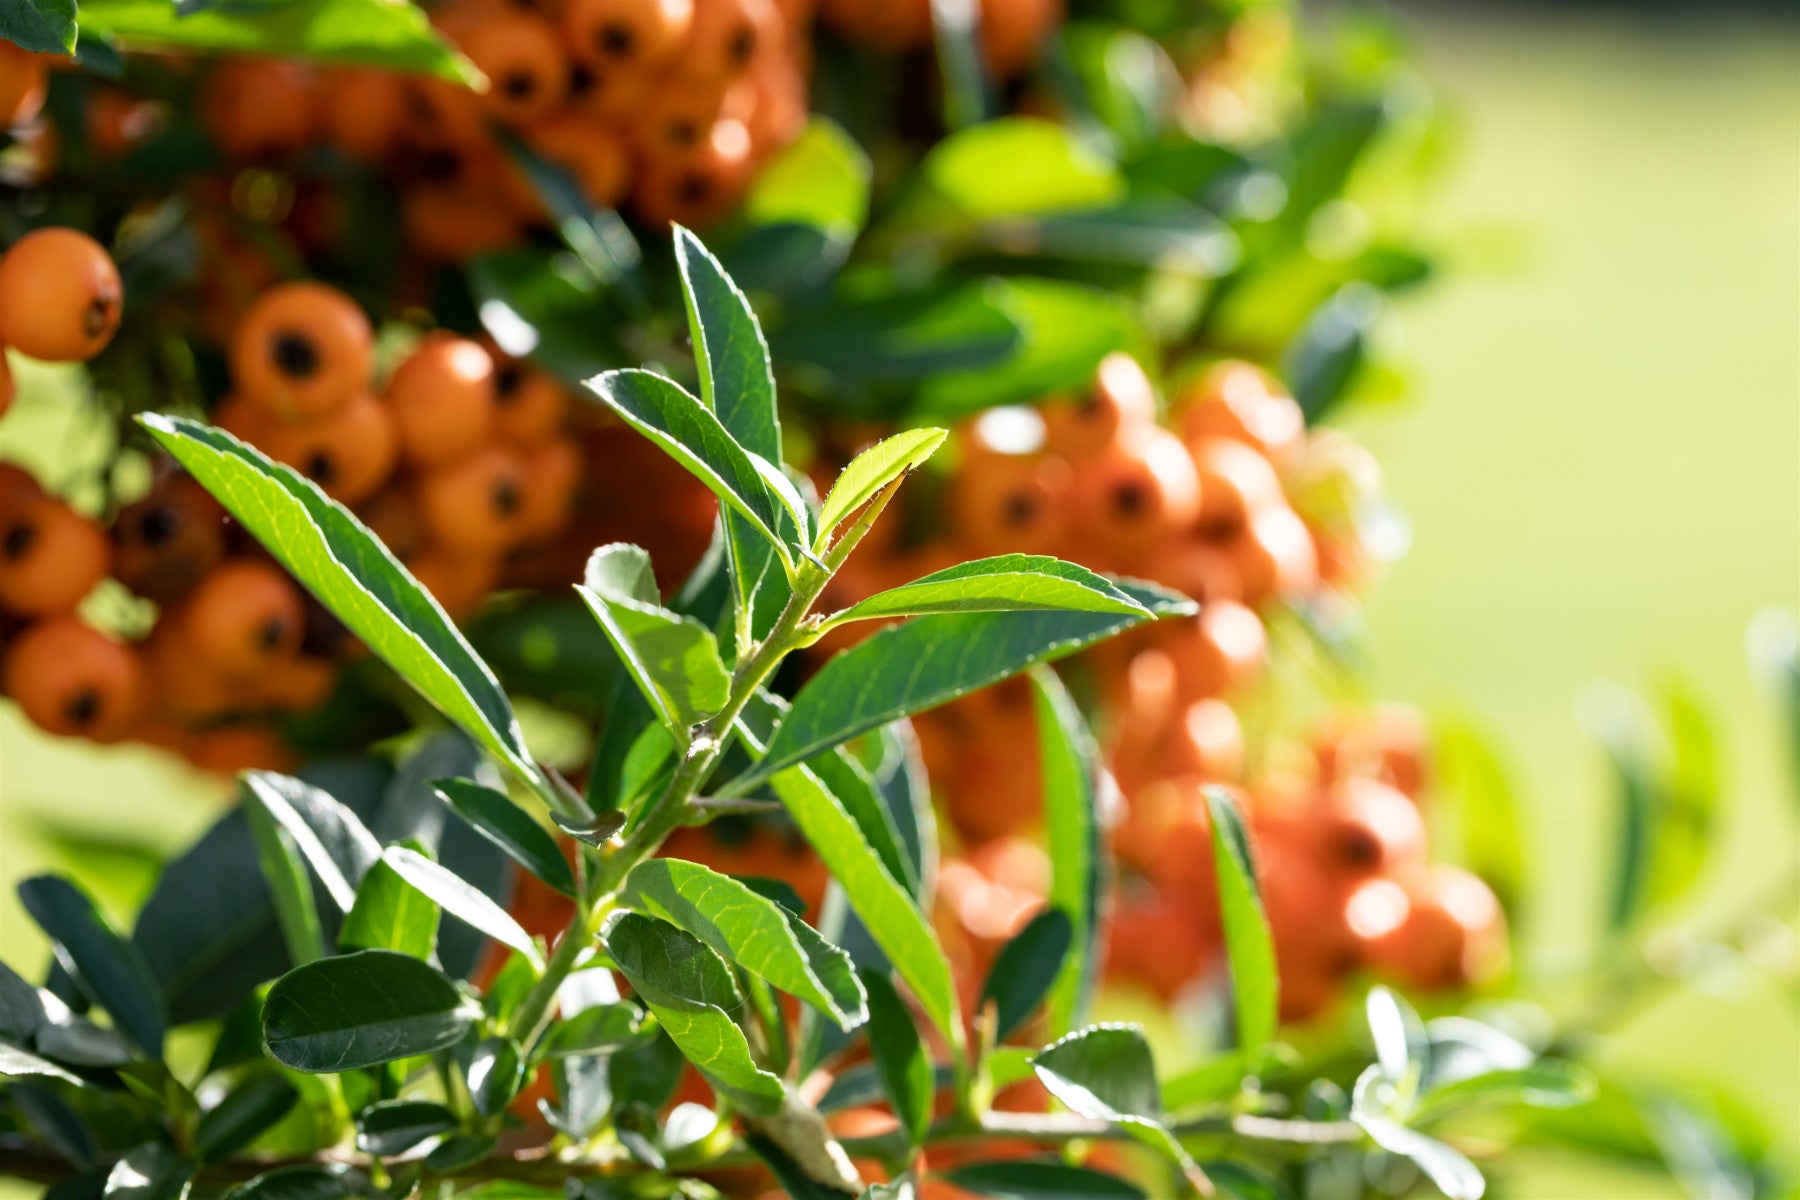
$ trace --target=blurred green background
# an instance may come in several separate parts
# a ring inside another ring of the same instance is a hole
[[[1454,159],[1430,219],[1447,271],[1383,331],[1418,380],[1411,401],[1348,422],[1385,463],[1390,494],[1411,518],[1414,548],[1369,601],[1374,692],[1472,721],[1493,735],[1526,802],[1535,875],[1526,952],[1545,967],[1579,970],[1593,940],[1612,821],[1605,762],[1576,720],[1577,696],[1597,679],[1649,687],[1673,671],[1694,686],[1719,724],[1733,801],[1721,853],[1690,916],[1710,920],[1767,886],[1800,849],[1773,703],[1754,689],[1743,648],[1746,622],[1766,605],[1800,606],[1800,26],[1770,20],[1649,18],[1634,10],[1432,8],[1415,14],[1424,61],[1452,118]],[[150,753],[49,743],[0,708],[0,874],[7,884],[69,855],[39,825],[44,813],[119,843],[115,851],[85,843],[73,868],[119,913],[128,912],[149,877],[135,842],[171,850],[189,840],[216,812],[221,786]],[[1791,994],[1745,973],[1725,974],[1699,993],[1649,1007],[1627,1023],[1611,1055],[1671,1079],[1729,1086],[1800,1151],[1800,1035]],[[1671,1183],[1633,1175],[1556,1173],[1514,1195],[1599,1197],[1679,1194]],[[28,395],[1,435],[4,456],[55,459],[57,416]],[[0,956],[29,964],[43,954],[7,887],[0,897]]]

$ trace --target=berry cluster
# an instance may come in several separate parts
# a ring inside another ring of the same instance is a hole
[[[595,206],[628,207],[648,224],[710,225],[738,204],[762,162],[797,136],[807,118],[804,4],[771,0],[584,0],[526,5],[490,0],[459,0],[433,12],[439,27],[489,79],[481,94],[442,81],[358,68],[316,70],[291,61],[232,59],[215,66],[205,82],[201,112],[208,131],[228,157],[238,162],[275,162],[296,157],[323,142],[353,160],[390,173],[400,185],[402,217],[409,244],[429,257],[455,260],[510,245],[547,219],[542,199],[504,143],[514,138],[567,173]]]
[[[1063,19],[1063,0],[982,0],[975,6],[977,38],[987,72],[1001,80],[1016,75],[1034,61],[1049,35]],[[885,52],[901,52],[931,45],[935,36],[931,0],[819,0],[821,20],[848,39]]]

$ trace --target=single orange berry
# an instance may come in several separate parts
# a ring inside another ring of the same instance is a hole
[[[628,68],[657,67],[667,62],[682,48],[694,24],[695,0],[571,0],[563,15],[564,32],[575,54],[604,72]]]
[[[1051,402],[1042,408],[1048,446],[1054,451],[1072,460],[1096,457],[1127,434],[1153,424],[1157,407],[1153,387],[1138,362],[1123,352],[1107,355],[1097,367],[1091,390],[1072,402]]]
[[[13,641],[0,668],[0,682],[34,724],[56,736],[83,736],[104,742],[115,741],[127,735],[143,711],[146,695],[143,667],[136,652],[69,615],[58,615],[34,623]]]
[[[261,448],[273,459],[288,465],[318,484],[327,494],[345,504],[355,505],[374,495],[392,474],[398,457],[398,437],[394,416],[388,407],[368,393],[360,393],[343,408],[325,416],[270,427],[261,442]]]
[[[56,497],[40,494],[8,504],[0,500],[0,608],[25,617],[65,612],[76,607],[109,572],[112,558],[110,542],[97,524]]]
[[[225,550],[226,515],[223,509],[198,482],[183,474],[163,481],[146,496],[120,510],[111,529],[115,550],[114,575],[129,589],[161,604],[170,604],[184,596],[221,561]]]
[[[516,545],[525,532],[527,485],[519,456],[499,447],[490,446],[458,461],[425,474],[417,481],[415,495],[422,524],[433,544],[457,555],[495,555]]]
[[[441,331],[428,335],[396,369],[385,392],[399,433],[401,455],[410,463],[426,467],[445,464],[470,455],[491,439],[496,421],[495,367],[490,353],[477,342]]]
[[[497,361],[494,378],[499,433],[514,443],[534,443],[554,436],[563,426],[569,405],[568,394],[559,382],[548,373],[519,360],[503,359]]]
[[[368,319],[355,303],[334,288],[311,281],[280,285],[264,294],[245,314],[231,345],[230,363],[234,381],[244,397],[269,414],[284,420],[320,417],[337,411],[368,386],[372,365],[373,334]]]
[[[27,233],[0,258],[0,341],[28,357],[51,362],[86,361],[110,343],[122,316],[123,288],[116,266],[101,245],[78,230],[50,227]]]
[[[277,567],[259,560],[245,559],[226,563],[208,575],[195,590],[182,610],[184,632],[198,658],[221,672],[240,677],[250,677],[297,653],[304,629],[304,606],[298,589]]]
[[[565,100],[568,76],[567,61],[555,28],[542,18],[517,10],[490,9],[464,22],[457,22],[454,31],[461,48],[490,81],[484,100],[488,110],[507,122],[522,123],[545,117],[556,110]]]
[[[42,109],[47,87],[47,71],[44,59],[7,41],[0,40],[0,129],[10,128],[31,120]]]

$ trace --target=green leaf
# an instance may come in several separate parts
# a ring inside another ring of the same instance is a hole
[[[943,374],[1003,362],[1022,345],[1022,329],[1007,302],[1008,287],[995,281],[945,284],[922,292],[872,296],[832,295],[827,303],[793,312],[772,338],[777,359],[824,372],[848,401],[865,388],[885,385],[909,390]],[[893,416],[893,412],[878,408],[873,415]]]
[[[857,455],[840,473],[823,501],[818,523],[822,542],[844,520],[859,509],[890,483],[918,468],[932,456],[948,435],[946,429],[920,428],[904,431],[887,438]]]
[[[23,0],[18,4],[10,4],[0,9],[0,39],[11,42],[30,52],[62,56],[73,54],[77,46],[77,6],[74,0]]]
[[[1382,291],[1365,281],[1352,281],[1338,290],[1312,312],[1283,353],[1282,375],[1310,425],[1318,423],[1349,394],[1367,354],[1367,345],[1386,306]]]
[[[714,257],[693,233],[677,225],[674,230],[674,248],[699,375],[701,402],[715,413],[728,434],[744,449],[773,463],[781,461],[781,429],[769,352],[752,305]]]
[[[436,942],[440,917],[438,906],[385,862],[378,860],[364,876],[355,901],[340,928],[339,945],[342,950],[379,949],[395,951],[423,961],[431,959]],[[423,852],[423,844],[413,839],[400,844],[417,852]]]
[[[576,893],[572,872],[551,834],[506,795],[469,780],[447,779],[435,783],[434,791],[475,830],[498,847],[516,862],[558,892],[573,897]]]
[[[1271,1040],[1277,1027],[1279,978],[1271,934],[1258,889],[1250,842],[1243,818],[1229,790],[1211,785],[1206,790],[1228,965],[1231,978],[1237,1046],[1251,1051]]]
[[[204,1162],[218,1162],[236,1153],[285,1116],[300,1099],[300,1094],[289,1080],[272,1072],[254,1074],[239,1084],[201,1117],[194,1136],[193,1150]]]
[[[1099,752],[1074,699],[1051,668],[1037,667],[1031,671],[1044,793],[1044,818],[1051,868],[1048,902],[1070,919],[1072,952],[1066,957],[1048,1000],[1052,1034],[1064,1034],[1086,1019],[1099,979],[1100,904],[1106,866],[1098,816]]]
[[[1721,771],[1717,733],[1702,700],[1688,683],[1671,677],[1658,690],[1664,736],[1668,749],[1668,762],[1663,777],[1648,884],[1649,899],[1654,903],[1667,904],[1689,894],[1713,852],[1720,803]]]
[[[611,583],[608,570],[625,550],[642,554],[633,547],[607,546],[594,552],[585,584],[577,588],[627,670],[666,728],[685,743],[688,728],[721,709],[729,697],[730,677],[711,631],[698,620],[673,613]]]
[[[412,957],[385,950],[368,950],[320,960],[295,969],[271,985],[262,1013],[265,1046],[272,1057],[292,1069],[312,1073],[329,1073],[374,1065],[446,1048],[460,1040],[480,1013],[479,1006],[468,1000],[442,972]]]
[[[107,1200],[179,1200],[187,1195],[197,1164],[180,1157],[164,1143],[154,1140],[137,1146],[114,1164],[106,1179],[104,1193]]]
[[[1056,611],[1148,616],[1146,608],[1105,578],[1075,564],[1043,555],[1009,554],[960,563],[874,595],[831,617],[829,626],[852,620],[896,618],[919,615],[983,612]]]
[[[52,1062],[28,1051],[6,1042],[0,1042],[0,1078],[12,1079],[36,1076],[55,1079],[78,1085],[82,1083],[80,1078]]]
[[[1111,163],[1086,147],[1072,131],[1048,120],[1026,117],[1007,117],[962,129],[934,146],[920,166],[921,177],[932,196],[920,206],[942,207],[964,217],[988,217],[1097,208],[1120,199],[1126,184]]]
[[[265,771],[252,771],[244,774],[243,783],[257,803],[281,826],[341,911],[348,911],[355,901],[356,889],[365,873],[381,855],[381,845],[355,814],[321,789],[294,778]]]
[[[52,941],[57,960],[75,980],[83,993],[110,1014],[116,1027],[150,1058],[161,1058],[167,1021],[166,1011],[155,978],[137,947],[114,931],[100,915],[88,897],[65,878],[45,874],[21,881],[16,888],[24,908]]]
[[[883,630],[829,660],[800,691],[770,745],[767,756],[740,783],[757,781],[890,721],[938,705],[1008,677],[1032,665],[1061,658],[1150,619],[1154,611],[1131,613],[1038,612],[958,613],[926,616]],[[1126,591],[1142,603],[1139,592]]]
[[[139,418],[152,435],[354,634],[451,720],[545,794],[550,790],[532,761],[505,693],[441,608],[380,542],[347,510],[324,496],[312,483],[226,433],[184,418],[149,413]]]
[[[59,1156],[83,1171],[92,1168],[97,1150],[94,1134],[82,1117],[51,1088],[34,1082],[14,1082],[7,1087],[7,1098],[32,1133]]]
[[[865,970],[859,972],[868,996],[869,1023],[867,1035],[883,1091],[909,1140],[909,1147],[915,1151],[923,1144],[932,1116],[936,1086],[932,1067],[911,1014],[884,972]]]
[[[292,835],[253,793],[244,811],[290,961],[299,964],[315,961],[324,954],[322,925],[304,859]]]
[[[1145,1193],[1132,1183],[1105,1173],[1052,1160],[1008,1160],[968,1164],[935,1175],[961,1190],[1000,1200],[1145,1200]]]
[[[648,1005],[682,1053],[733,1104],[754,1115],[770,1115],[781,1109],[786,1093],[781,1079],[757,1066],[742,1032],[728,1014],[740,1009],[744,1000],[726,963],[699,939],[658,918],[621,910],[609,918],[602,932],[604,945],[641,1000]]]
[[[524,1062],[518,1045],[507,1037],[494,1036],[485,1039],[474,1048],[466,1072],[466,1079],[474,1107],[479,1114],[490,1117],[501,1114],[516,1095],[524,1081]]]
[[[633,1005],[621,1002],[585,1008],[555,1025],[543,1042],[543,1053],[551,1057],[610,1053],[638,1042],[643,1036],[644,1024],[638,1009]]]
[[[1499,752],[1472,722],[1454,721],[1435,729],[1432,749],[1436,780],[1434,792],[1436,807],[1456,834],[1454,860],[1466,865],[1493,888],[1503,907],[1512,912],[1526,882],[1526,857],[1518,797]]]
[[[1395,1103],[1403,1101],[1402,1090],[1379,1066],[1370,1066],[1358,1079],[1354,1090],[1350,1116],[1382,1149],[1411,1160],[1449,1200],[1479,1200],[1485,1190],[1485,1180],[1469,1160],[1449,1146],[1407,1127],[1395,1114]]]
[[[446,912],[523,955],[538,970],[542,971],[543,959],[531,937],[504,908],[450,870],[415,851],[402,846],[391,846],[383,853],[382,861],[412,886],[428,897]]]
[[[352,1186],[349,1167],[343,1163],[328,1166],[298,1165],[277,1168],[260,1174],[248,1182],[225,1193],[222,1200],[345,1200],[359,1193]]]
[[[792,551],[777,531],[789,526],[803,530],[806,522],[792,501],[771,486],[771,476],[779,476],[779,470],[765,459],[759,467],[755,457],[734,439],[715,413],[672,381],[647,371],[631,369],[606,372],[587,381],[586,387],[631,426],[650,439],[708,487],[722,503],[739,514],[775,549],[785,563],[792,564]]]
[[[634,908],[665,920],[693,935],[732,962],[825,1013],[847,1030],[867,1020],[866,1001],[847,954],[827,941],[792,914],[743,883],[697,863],[667,858],[652,858],[639,863],[626,878],[621,897]]]
[[[777,772],[770,784],[790,816],[825,863],[877,945],[887,955],[933,1021],[954,1045],[960,1045],[962,1032],[949,965],[935,937],[913,898],[884,866],[842,804],[812,769],[801,765]],[[763,751],[751,733],[740,728],[740,735],[754,754]]]
[[[1525,1067],[1484,1072],[1434,1088],[1423,1096],[1408,1119],[1412,1124],[1424,1124],[1467,1109],[1501,1107],[1570,1108],[1590,1102],[1598,1091],[1593,1074],[1578,1064],[1553,1061],[1534,1063]]]
[[[356,1119],[358,1149],[378,1157],[390,1157],[403,1154],[430,1138],[438,1137],[456,1131],[460,1123],[455,1113],[442,1104],[419,1100],[395,1099],[376,1103],[363,1110]]]
[[[1048,1046],[1031,1061],[1038,1078],[1057,1100],[1081,1115],[1118,1124],[1129,1135],[1169,1156],[1202,1191],[1209,1191],[1192,1160],[1162,1122],[1161,1098],[1152,1054],[1139,1026],[1103,1022],[1075,1031]]]
[[[746,220],[757,225],[800,224],[814,226],[835,237],[854,237],[867,219],[872,176],[870,158],[840,126],[827,118],[814,116],[800,137],[763,166],[741,209]]]
[[[378,0],[314,0],[303,4],[281,3],[222,6],[184,14],[179,6],[164,0],[83,0],[78,19],[84,34],[110,37],[129,50],[276,55],[429,74],[455,82],[477,84],[482,77],[430,24],[424,12],[414,5]]]
[[[9,1041],[19,1045],[29,1045],[36,1032],[46,1019],[45,1007],[36,987],[29,983],[4,963],[0,963],[0,1041]]]
[[[992,1002],[996,1007],[995,1039],[1002,1040],[1019,1027],[1041,1004],[1062,972],[1071,946],[1073,929],[1069,916],[1057,908],[1048,908],[1040,912],[999,950],[989,971],[981,995],[979,1009]]]

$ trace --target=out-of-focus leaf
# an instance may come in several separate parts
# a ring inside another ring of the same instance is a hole
[[[22,881],[17,888],[23,907],[51,940],[59,964],[74,977],[84,994],[109,1013],[117,1026],[150,1058],[161,1058],[168,1017],[155,977],[137,946],[114,931],[99,914],[88,897],[70,882],[58,876],[44,875]]]
[[[323,1165],[303,1165],[276,1168],[260,1174],[248,1182],[232,1189],[224,1194],[224,1200],[344,1200],[360,1194],[367,1182],[343,1164]]]
[[[1379,1065],[1367,1069],[1357,1081],[1350,1116],[1381,1148],[1411,1160],[1449,1200],[1480,1200],[1486,1189],[1485,1179],[1469,1160],[1450,1146],[1407,1127],[1396,1115],[1395,1103],[1406,1104],[1405,1088],[1389,1077]]]
[[[1309,424],[1317,423],[1345,397],[1366,357],[1368,341],[1386,306],[1380,291],[1371,284],[1358,281],[1346,284],[1313,312],[1289,344],[1283,356],[1282,373]]]
[[[460,1124],[455,1113],[442,1104],[420,1100],[395,1099],[376,1103],[362,1111],[356,1118],[358,1149],[382,1158],[404,1154],[426,1140],[453,1132]]]
[[[1262,905],[1248,833],[1232,793],[1218,786],[1206,789],[1227,958],[1231,981],[1238,1048],[1252,1051],[1270,1041],[1277,1026],[1279,981],[1272,936]]]
[[[1073,926],[1067,913],[1057,908],[1047,908],[1039,913],[999,950],[989,971],[980,996],[980,1005],[994,1004],[996,1013],[995,1038],[1001,1041],[1020,1026],[1038,1008],[1061,973],[1071,949]]]
[[[840,126],[826,118],[814,116],[800,137],[763,166],[742,207],[743,217],[758,225],[793,223],[811,225],[835,236],[854,236],[867,218],[872,171],[868,157]]]
[[[1100,907],[1106,872],[1098,812],[1098,789],[1101,783],[1097,748],[1073,698],[1051,669],[1038,666],[1031,673],[1044,791],[1044,811],[1051,867],[1048,901],[1070,919],[1072,947],[1051,990],[1049,1008],[1051,1032],[1059,1037],[1085,1020],[1097,986],[1099,966]]]
[[[959,130],[930,149],[920,167],[920,179],[925,191],[909,215],[913,221],[927,221],[941,211],[963,217],[982,218],[1031,213],[1049,213],[1101,207],[1118,199],[1124,192],[1124,182],[1113,164],[1083,145],[1070,131],[1053,122],[1030,117],[1008,117]]]
[[[1662,777],[1647,895],[1651,903],[1667,903],[1683,897],[1695,884],[1712,851],[1720,792],[1721,773],[1716,734],[1701,699],[1690,686],[1677,679],[1669,679],[1660,690],[1662,725],[1669,758]]]
[[[1491,743],[1468,721],[1440,723],[1434,730],[1433,752],[1438,781],[1436,794],[1455,831],[1456,858],[1484,879],[1509,911],[1515,906],[1525,881],[1525,857],[1517,796],[1505,767]]]
[[[1052,1160],[1007,1159],[1002,1161],[969,1163],[935,1175],[962,1191],[999,1200],[1144,1200],[1146,1193],[1130,1182],[1109,1174]]]
[[[74,0],[23,0],[0,9],[0,38],[34,53],[64,56],[74,53],[77,48],[77,6]]]
[[[1162,1122],[1161,1094],[1151,1051],[1140,1026],[1104,1022],[1079,1029],[1050,1044],[1031,1061],[1038,1078],[1053,1096],[1078,1114],[1115,1123],[1133,1138],[1168,1156],[1202,1192],[1211,1190],[1183,1147]]]
[[[868,1039],[882,1089],[913,1149],[922,1145],[931,1119],[936,1087],[932,1067],[912,1017],[884,972],[863,970],[860,974],[868,995],[869,1026]]]
[[[234,1088],[202,1116],[194,1136],[194,1151],[203,1161],[216,1162],[236,1153],[285,1116],[299,1100],[299,1093],[286,1078],[274,1073],[259,1073],[251,1076]]]
[[[60,1080],[68,1083],[81,1084],[80,1078],[52,1062],[11,1044],[0,1042],[0,1078],[14,1079],[35,1076]]]
[[[178,1200],[187,1195],[197,1164],[183,1158],[161,1141],[151,1141],[137,1146],[116,1162],[107,1177],[104,1194],[107,1200]]]
[[[509,1038],[494,1036],[485,1039],[477,1045],[471,1055],[466,1072],[466,1078],[474,1108],[484,1116],[493,1117],[503,1112],[522,1086],[524,1065],[518,1045]]]
[[[1522,1106],[1545,1108],[1569,1108],[1589,1102],[1595,1094],[1596,1084],[1591,1072],[1576,1064],[1561,1062],[1539,1062],[1526,1067],[1478,1074],[1431,1090],[1422,1097],[1409,1119],[1413,1124],[1423,1124],[1465,1109]]]
[[[94,1133],[80,1115],[51,1088],[34,1082],[10,1082],[7,1088],[7,1098],[16,1109],[31,1132],[57,1155],[84,1171],[93,1166],[98,1150]]]
[[[299,965],[316,960],[324,953],[320,920],[304,858],[292,835],[253,793],[245,807],[245,813],[290,961]]]
[[[482,325],[507,354],[529,358],[571,385],[626,364],[630,358],[605,332],[617,318],[602,286],[571,255],[547,258],[540,249],[515,249],[482,256],[467,264],[466,273]]]
[[[915,293],[874,296],[835,293],[827,303],[794,310],[769,336],[778,360],[822,373],[854,403],[857,389],[899,385],[912,386],[950,372],[971,370],[1006,361],[1020,345],[1024,334],[1009,302],[1009,288],[996,281],[952,285]]]

